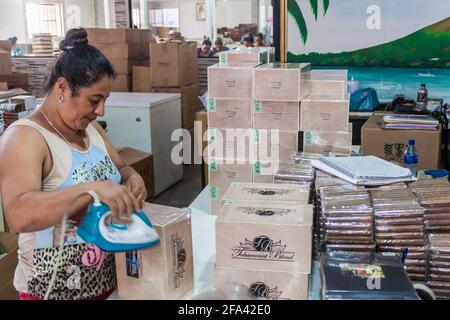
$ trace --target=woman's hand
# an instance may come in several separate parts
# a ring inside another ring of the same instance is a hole
[[[141,209],[140,204],[136,198],[130,190],[126,186],[117,184],[111,181],[104,181],[102,182],[98,182],[93,184],[93,190],[97,193],[100,198],[100,200],[104,203],[110,208],[113,222],[120,223],[127,223],[131,221],[130,217],[133,211],[138,211]]]
[[[141,209],[144,202],[147,198],[147,192],[145,184],[143,179],[140,175],[136,173],[137,174],[133,174],[126,180],[125,185],[127,188],[134,196],[137,200],[139,204],[139,208]]]

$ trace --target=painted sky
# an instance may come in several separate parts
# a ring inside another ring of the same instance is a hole
[[[334,53],[361,49],[388,42],[401,38],[427,26],[450,17],[450,0],[330,0],[330,5],[327,14],[323,16],[322,0],[320,1],[318,21],[315,20],[308,0],[297,0],[304,15],[308,29],[308,38],[306,47],[301,40],[299,31],[293,19],[289,16],[288,29],[288,50],[294,53],[305,53],[309,52]],[[378,6],[380,10],[381,30],[368,30],[367,21],[370,15],[366,10],[373,5]]]

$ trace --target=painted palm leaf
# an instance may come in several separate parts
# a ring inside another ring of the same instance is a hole
[[[296,0],[288,0],[288,12],[292,17],[296,23],[300,31],[301,37],[304,44],[306,44],[308,33],[305,19],[301,10],[298,5]]]
[[[329,0],[323,0],[324,12],[323,16],[324,15],[325,16],[329,7]]]
[[[317,20],[318,12],[318,0],[309,0],[311,6],[315,19],[316,20]]]

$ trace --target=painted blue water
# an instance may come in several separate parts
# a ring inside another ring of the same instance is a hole
[[[402,94],[411,99],[416,99],[418,89],[423,82],[427,85],[429,98],[443,99],[450,104],[450,69],[417,69],[395,68],[357,68],[349,67],[349,80],[353,77],[361,83],[361,88],[373,88],[377,91],[378,97],[381,102],[389,102],[397,94]],[[332,69],[329,67],[324,67],[324,69]]]

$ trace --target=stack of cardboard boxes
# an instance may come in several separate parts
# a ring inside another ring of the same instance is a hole
[[[348,156],[351,154],[352,136],[352,127],[349,121],[349,96],[347,93],[347,70],[312,70],[310,84],[312,94],[305,98],[301,103],[300,121],[301,139],[300,147],[306,152],[319,153],[327,155],[330,153],[342,156]]]
[[[164,43],[154,43],[150,44],[151,80],[152,92],[161,93],[180,93],[181,95],[182,128],[189,131],[191,139],[185,141],[183,149],[185,153],[193,147],[195,113],[201,109],[201,105],[198,98],[200,94],[197,73],[197,46],[196,42],[168,42]],[[185,163],[192,161],[192,156],[184,155]]]
[[[27,74],[15,72],[12,72],[11,44],[10,41],[0,41],[0,91],[6,91],[12,89],[19,89],[28,90],[28,78]]]
[[[149,66],[149,53],[148,46],[152,39],[150,30],[132,29],[127,29],[123,28],[113,29],[87,28],[89,43],[101,51],[108,59],[112,64],[118,74],[113,87],[111,91],[128,92],[132,91],[132,66]]]
[[[287,299],[304,300],[308,299],[308,282],[311,268],[312,226],[312,206],[307,204],[309,197],[309,186],[241,183],[231,185],[225,195],[221,212],[216,222],[216,253],[215,286],[226,295],[228,299],[265,299],[272,300]]]
[[[42,57],[37,56],[33,57],[13,57],[13,75],[18,75],[22,74],[22,77],[28,76],[28,89],[23,90],[29,90],[31,94],[39,98],[44,97],[45,93],[44,86],[45,86],[45,82],[53,67],[56,61],[57,57]]]
[[[5,75],[10,75],[11,73],[12,66],[11,51],[11,43],[8,41],[0,41],[0,76]]]

